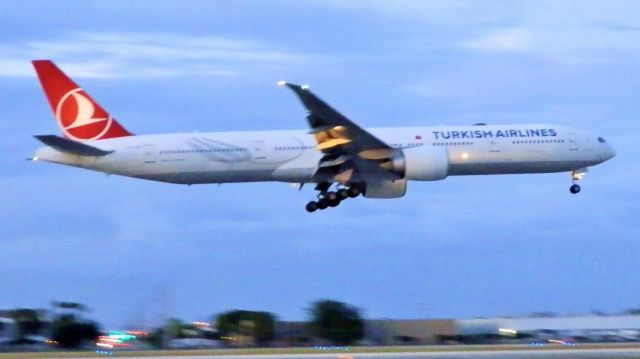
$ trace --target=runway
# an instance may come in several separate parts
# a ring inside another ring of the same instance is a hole
[[[194,359],[274,359],[278,358],[287,359],[376,359],[380,358],[391,359],[461,359],[486,358],[553,359],[559,358],[566,359],[599,359],[640,358],[640,348],[606,348],[588,349],[572,348],[566,349],[552,349],[502,350],[472,350],[423,352],[389,353],[329,353],[307,354],[281,354],[229,355],[190,355],[185,352],[185,356],[172,354],[167,356],[152,356],[158,359],[173,359],[177,358]],[[130,357],[123,353],[118,353],[118,358],[141,358],[134,354]],[[95,355],[85,359],[96,359]]]
[[[111,353],[81,352],[16,353],[0,353],[0,359],[10,358],[41,359],[61,358],[90,359],[116,357],[120,358],[193,359],[423,359],[477,359],[500,358],[533,359],[624,359],[635,358],[640,359],[640,346],[636,344],[585,344],[584,346],[566,347],[497,346],[454,346],[396,347],[354,347],[344,351],[328,350],[315,350],[308,348],[274,349],[250,349],[184,350],[154,351],[120,351]]]

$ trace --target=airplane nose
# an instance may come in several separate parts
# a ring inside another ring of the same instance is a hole
[[[617,155],[617,151],[612,147],[614,146],[608,145],[608,148],[607,159],[610,159]]]

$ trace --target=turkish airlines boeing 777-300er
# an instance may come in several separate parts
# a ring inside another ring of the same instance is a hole
[[[338,206],[343,200],[361,195],[371,198],[397,198],[405,195],[408,181],[436,181],[455,175],[474,175],[570,172],[573,184],[570,188],[571,193],[578,193],[581,187],[575,183],[587,172],[588,167],[602,163],[615,155],[614,149],[602,138],[580,129],[549,124],[448,126],[426,127],[362,128],[318,98],[307,87],[284,82],[277,83],[290,88],[298,97],[308,112],[307,119],[310,130],[190,133],[135,135],[129,132],[50,60],[36,60],[33,64],[50,105],[64,136],[40,135],[35,137],[46,145],[36,151],[33,160],[53,162],[107,173],[170,183],[185,184],[273,181],[301,184],[314,183],[319,197],[305,205],[308,212]]]

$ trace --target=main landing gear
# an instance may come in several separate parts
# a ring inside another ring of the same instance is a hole
[[[326,182],[317,185],[316,188],[319,192],[317,201],[309,201],[305,207],[308,212],[313,212],[317,210],[323,210],[329,207],[335,207],[348,198],[354,198],[361,194],[362,190],[357,186],[355,185],[348,187],[337,188],[336,191],[330,191],[331,183]]]
[[[581,169],[575,170],[571,172],[572,183],[573,183],[570,187],[570,191],[572,194],[576,194],[580,192],[581,191],[581,187],[576,182],[582,179],[587,172],[588,170],[587,168],[583,168]]]

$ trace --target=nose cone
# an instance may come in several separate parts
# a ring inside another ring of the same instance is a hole
[[[611,145],[607,143],[606,146],[606,148],[604,152],[604,159],[605,161],[610,159],[614,157],[617,153],[617,151]]]

